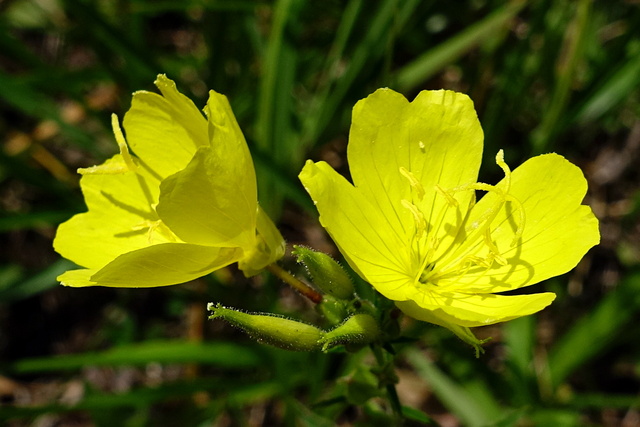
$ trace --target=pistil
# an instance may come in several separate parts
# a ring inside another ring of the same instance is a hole
[[[508,262],[493,240],[491,234],[491,226],[498,214],[507,202],[512,202],[520,213],[519,223],[515,232],[511,247],[521,238],[525,220],[523,205],[509,193],[511,181],[511,171],[504,160],[504,154],[501,149],[496,156],[496,162],[506,175],[500,187],[484,183],[467,184],[451,189],[446,190],[436,185],[436,191],[445,198],[449,207],[455,204],[457,208],[457,200],[453,198],[452,193],[463,191],[474,191],[478,190],[498,194],[499,200],[472,222],[467,225],[465,235],[457,237],[451,245],[438,260],[424,259],[418,276],[420,282],[436,284],[440,280],[447,277],[453,277],[465,274],[474,267],[481,267],[485,272],[492,268],[494,262],[505,266]],[[466,212],[463,216],[466,223],[467,219]],[[485,251],[489,252],[481,254]]]

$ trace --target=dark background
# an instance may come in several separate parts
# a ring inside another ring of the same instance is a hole
[[[251,311],[271,311],[314,322],[319,320],[308,302],[268,276],[247,280],[231,268],[186,285],[151,289],[63,288],[54,277],[73,266],[53,252],[51,245],[57,224],[85,209],[75,169],[100,163],[117,149],[109,124],[111,113],[125,114],[134,90],[152,90],[156,74],[165,72],[199,107],[204,105],[209,87],[227,95],[250,146],[258,173],[260,200],[291,244],[303,243],[339,256],[315,219],[317,214],[296,177],[306,158],[324,159],[346,174],[345,149],[352,105],[379,87],[389,86],[412,99],[419,90],[448,88],[471,95],[485,132],[485,160],[480,180],[494,184],[501,176],[492,159],[501,147],[512,169],[532,155],[557,151],[582,168],[591,186],[586,200],[600,220],[602,240],[572,272],[534,287],[559,294],[552,306],[537,315],[476,331],[479,336],[493,336],[484,356],[476,360],[471,349],[442,328],[405,320],[406,332],[416,340],[398,347],[398,390],[403,404],[424,411],[444,426],[474,425],[640,425],[640,196],[638,158],[640,140],[640,4],[636,1],[455,1],[383,0],[317,1],[166,1],[0,0],[0,399],[0,419],[12,426],[333,425],[384,425],[380,400],[363,398],[377,386],[369,371],[370,353],[298,354],[263,347],[219,321],[206,321],[205,303],[214,301]],[[288,257],[283,263],[295,272],[297,268]]]

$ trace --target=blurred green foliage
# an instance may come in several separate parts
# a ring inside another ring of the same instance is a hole
[[[306,158],[325,159],[346,173],[345,151],[351,106],[380,86],[392,87],[411,98],[421,89],[447,88],[469,93],[476,105],[486,137],[483,181],[494,182],[499,175],[491,160],[502,147],[512,168],[534,153],[556,151],[582,167],[591,185],[588,201],[601,221],[602,241],[573,272],[544,284],[560,298],[543,313],[478,332],[495,338],[480,359],[443,329],[416,323],[405,323],[407,339],[396,343],[400,398],[409,425],[449,419],[451,413],[464,425],[633,425],[640,422],[640,199],[640,89],[640,7],[633,1],[552,0],[435,2],[414,0],[240,1],[189,0],[178,2],[143,0],[10,0],[0,3],[0,317],[0,420],[19,426],[45,420],[92,425],[296,425],[389,425],[378,400],[366,398],[378,389],[377,378],[361,367],[370,364],[367,350],[350,355],[291,353],[258,346],[217,322],[203,323],[206,301],[218,301],[249,310],[271,311],[313,319],[314,314],[300,298],[266,277],[248,281],[231,271],[190,284],[163,289],[67,289],[58,286],[54,278],[70,266],[50,249],[56,225],[84,208],[74,169],[98,163],[117,150],[108,125],[111,111],[123,115],[135,90],[152,90],[155,74],[164,73],[177,81],[181,91],[203,106],[209,87],[227,95],[250,145],[258,173],[260,202],[280,224],[288,242],[332,250],[315,222],[313,205],[295,178]]]

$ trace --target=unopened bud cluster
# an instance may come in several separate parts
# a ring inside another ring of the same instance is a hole
[[[219,318],[242,330],[256,340],[281,348],[294,351],[327,351],[339,345],[351,348],[369,344],[377,340],[382,335],[374,312],[355,308],[364,306],[356,298],[353,283],[350,276],[337,262],[327,255],[298,245],[293,252],[300,264],[304,265],[309,276],[315,285],[323,294],[323,299],[318,306],[318,311],[322,314],[329,325],[338,325],[327,331],[310,324],[267,313],[248,313],[225,307],[219,304],[209,303],[208,310],[212,312],[210,319]],[[353,304],[354,299],[359,304]]]
[[[242,330],[250,336],[258,341],[291,351],[327,351],[340,344],[365,345],[377,340],[380,333],[376,320],[370,314],[355,314],[345,320],[342,324],[327,332],[315,326],[306,323],[267,313],[247,313],[225,307],[219,304],[209,303],[207,309],[212,312],[209,319],[219,318]]]

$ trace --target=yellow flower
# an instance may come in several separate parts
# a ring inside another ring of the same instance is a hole
[[[89,211],[76,215],[59,227],[54,243],[57,252],[85,268],[66,272],[57,278],[64,285],[75,286],[152,287],[184,283],[236,262],[247,276],[253,275],[282,256],[284,252],[284,241],[274,225],[258,205],[255,172],[249,151],[226,97],[211,90],[204,116],[188,98],[178,92],[174,82],[160,74],[155,83],[163,95],[142,91],[134,93],[131,107],[123,119],[128,145],[114,114],[112,122],[120,152],[101,165],[79,170],[83,176],[80,183]]]
[[[401,95],[389,89],[380,89],[354,106],[348,149],[348,157],[353,185],[325,163],[308,161],[300,175],[300,179],[316,204],[320,214],[320,220],[354,270],[409,316],[449,328],[463,339],[475,345],[480,343],[467,328],[505,321],[537,312],[551,303],[556,296],[552,293],[507,296],[500,293],[528,286],[570,270],[599,239],[598,223],[590,208],[580,204],[588,187],[580,170],[558,154],[547,154],[530,159],[512,172],[504,162],[502,149],[495,158],[506,177],[495,186],[477,182],[483,147],[483,133],[471,101],[466,95],[449,91],[422,91],[411,104]],[[486,192],[476,204],[476,191]]]

